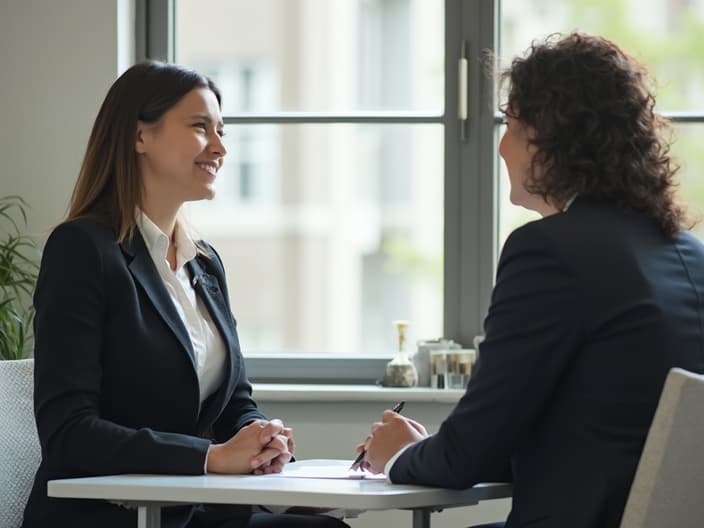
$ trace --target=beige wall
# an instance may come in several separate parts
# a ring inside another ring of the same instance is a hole
[[[0,195],[19,194],[30,203],[30,232],[43,239],[52,225],[56,224],[64,215],[93,121],[103,97],[118,72],[118,55],[124,60],[124,54],[118,54],[118,7],[125,7],[121,0],[0,0],[0,160]]]

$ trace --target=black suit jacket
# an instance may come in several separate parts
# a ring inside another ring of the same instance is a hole
[[[688,232],[679,233],[673,240],[664,236],[655,224],[645,216],[578,199],[567,211],[533,222],[514,231],[504,246],[485,326],[486,339],[481,345],[478,363],[464,396],[442,424],[437,434],[409,448],[396,461],[390,475],[393,482],[464,488],[482,481],[513,480],[513,504],[506,528],[617,528],[666,374],[672,366],[704,373],[704,246]]]
[[[236,324],[230,310],[222,263],[213,249],[204,243],[208,256],[199,255],[187,265],[197,295],[202,299],[223,337],[227,351],[225,379],[220,388],[200,406],[198,382],[190,339],[138,231],[129,243],[118,244],[113,230],[89,218],[63,223],[50,235],[44,250],[35,296],[35,413],[43,457],[25,513],[24,527],[60,526],[104,528],[135,525],[136,513],[101,501],[65,500],[47,498],[48,479],[127,473],[203,474],[206,452],[212,440],[225,441],[253,419],[264,418],[252,400],[237,337]],[[167,508],[163,516],[163,526],[184,526],[192,512],[190,507]]]

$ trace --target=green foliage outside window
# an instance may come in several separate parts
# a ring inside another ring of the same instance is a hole
[[[652,31],[647,28],[635,26],[633,18],[633,4],[627,0],[572,0],[567,3],[569,25],[609,38],[633,55],[646,66],[654,79],[658,112],[687,111],[704,113],[704,62],[701,57],[704,52],[704,16],[685,3],[665,2],[643,2],[638,5],[638,9],[651,9],[657,6],[663,8],[666,31]],[[681,169],[678,175],[680,182],[680,199],[687,204],[694,220],[700,218],[704,207],[704,151],[701,147],[701,139],[704,132],[704,123],[674,125],[672,155]],[[704,237],[704,225],[698,224],[694,230],[700,237]]]
[[[566,33],[576,30],[609,38],[646,66],[654,82],[653,87],[657,98],[656,110],[660,112],[687,112],[704,115],[704,5],[701,1],[681,2],[665,0],[543,0],[534,4],[541,14],[531,21],[516,18],[509,25],[504,22],[502,44],[511,43],[522,51],[530,42],[518,43],[513,31],[520,28],[522,35],[531,34],[536,40],[552,32]],[[678,173],[680,200],[686,204],[693,220],[702,220],[704,211],[704,152],[701,147],[704,125],[704,121],[674,124],[671,155],[680,169]],[[525,212],[503,210],[501,215],[507,215],[503,222],[504,238],[509,231],[534,217]],[[502,9],[508,14],[516,9],[523,0],[504,0]],[[700,222],[693,230],[700,238],[704,238],[704,222]]]

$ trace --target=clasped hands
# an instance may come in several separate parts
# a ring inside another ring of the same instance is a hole
[[[357,453],[365,450],[365,456],[359,467],[374,473],[382,473],[388,461],[401,449],[409,444],[415,443],[427,437],[428,433],[423,425],[415,421],[390,410],[382,412],[381,421],[372,424],[370,434],[363,443],[356,446]]]
[[[280,419],[267,420],[256,420],[242,428],[231,438],[224,443],[211,445],[208,451],[207,468],[207,473],[242,474],[265,474],[281,472],[286,463],[288,463],[293,455],[295,445],[291,428],[284,426]]]

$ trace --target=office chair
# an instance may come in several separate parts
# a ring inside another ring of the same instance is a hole
[[[23,513],[41,457],[33,409],[33,376],[34,360],[0,361],[0,491],[0,526],[7,528],[19,528],[22,522]]]
[[[704,375],[699,375],[674,367],[668,374],[660,400],[649,431],[627,502],[620,528],[661,528],[665,527],[684,528],[704,527],[704,449]]]

